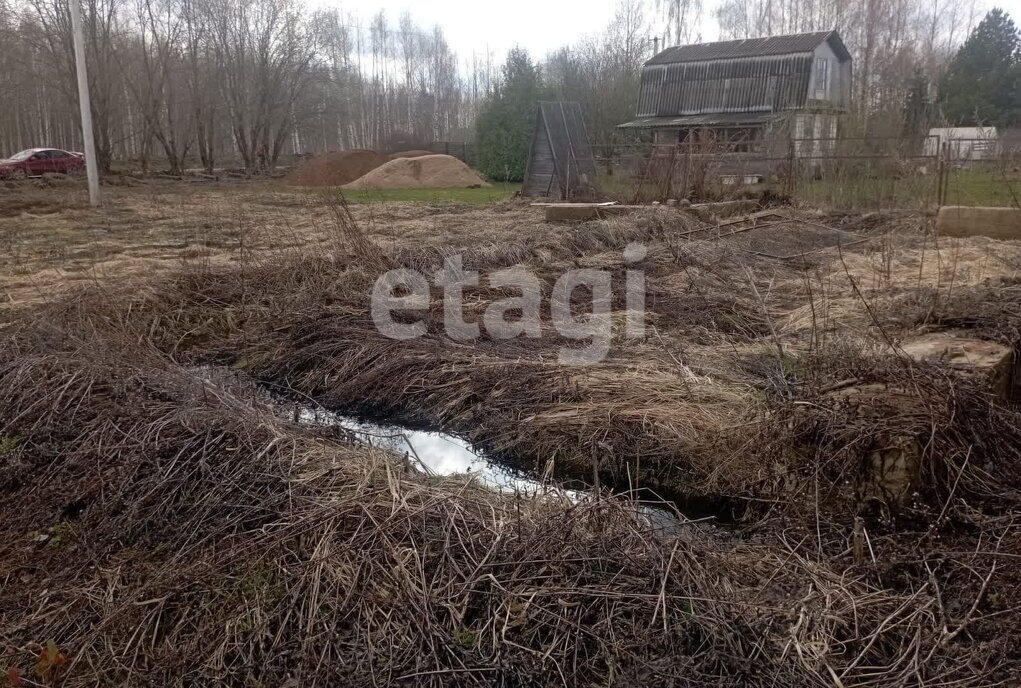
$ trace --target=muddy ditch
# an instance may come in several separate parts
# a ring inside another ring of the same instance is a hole
[[[588,475],[574,466],[560,466],[539,456],[517,455],[510,449],[487,451],[484,441],[474,442],[421,422],[410,425],[363,409],[350,416],[341,411],[329,411],[311,404],[291,406],[294,419],[301,424],[338,429],[358,441],[385,448],[404,458],[427,476],[464,475],[491,489],[516,493],[524,497],[552,493],[577,501],[610,497],[628,502],[654,526],[666,534],[676,533],[685,523],[699,522],[733,527],[746,507],[741,500],[717,495],[698,495],[675,489],[656,489],[636,486],[598,465]],[[632,473],[631,478],[637,483],[641,478]]]
[[[711,246],[679,264],[680,249],[650,251],[649,272],[658,283],[649,319],[675,323],[641,344],[615,339],[610,356],[599,365],[580,369],[556,364],[557,338],[456,342],[442,336],[443,314],[435,298],[423,316],[430,334],[402,343],[382,336],[369,316],[364,296],[371,288],[373,271],[315,261],[253,268],[245,275],[258,292],[231,276],[216,274],[175,284],[155,307],[156,324],[146,327],[170,354],[196,363],[231,366],[274,388],[294,391],[333,413],[452,433],[527,472],[546,472],[562,481],[580,480],[624,491],[645,490],[678,503],[683,514],[752,524],[778,517],[791,519],[809,534],[822,534],[832,551],[843,552],[857,517],[879,532],[897,532],[890,518],[926,525],[975,507],[995,513],[1004,494],[1016,494],[1018,479],[1009,467],[1020,461],[1015,443],[1017,410],[989,398],[981,383],[941,364],[918,364],[875,352],[891,331],[828,332],[824,348],[813,333],[810,343],[776,332],[782,312],[756,307],[750,279]],[[781,293],[784,308],[804,303],[803,283],[788,267],[757,288]],[[896,484],[874,474],[890,463],[911,468]],[[746,315],[723,307],[729,279]],[[499,294],[479,292],[470,305],[475,313]],[[405,264],[434,265],[439,253],[427,253]],[[500,265],[519,248],[508,246],[493,258]],[[735,329],[733,315],[754,323]],[[908,448],[891,459],[890,444]],[[568,246],[582,239],[571,233]]]
[[[666,536],[681,534],[685,526],[711,527],[711,523],[732,522],[729,514],[722,509],[707,510],[704,502],[687,503],[682,497],[665,498],[650,490],[599,482],[599,475],[590,475],[586,481],[576,474],[553,474],[553,464],[538,462],[529,457],[519,457],[507,452],[491,452],[461,436],[421,423],[411,426],[390,418],[330,410],[290,389],[281,391],[276,384],[255,381],[237,370],[205,366],[189,369],[196,377],[234,396],[267,406],[278,416],[327,437],[383,449],[401,458],[406,469],[420,473],[426,480],[454,476],[473,481],[486,489],[513,494],[523,498],[552,497],[574,503],[590,500],[613,499],[627,505],[654,531]]]
[[[98,337],[84,328],[54,336],[43,327],[30,338],[0,348],[0,419],[20,440],[0,466],[7,495],[0,512],[8,529],[0,546],[0,572],[6,585],[0,603],[0,630],[5,664],[28,676],[48,638],[67,660],[42,678],[66,686],[195,683],[210,685],[462,685],[467,676],[480,685],[638,685],[663,681],[679,685],[818,686],[832,670],[853,686],[874,678],[877,670],[922,681],[943,677],[966,683],[973,663],[986,667],[983,680],[1008,672],[1003,640],[985,645],[942,641],[934,592],[924,589],[901,593],[884,590],[795,552],[750,545],[722,546],[694,527],[689,538],[658,538],[615,500],[527,500],[455,480],[431,481],[402,474],[370,448],[325,443],[280,415],[202,381],[135,340]],[[831,642],[824,664],[806,662],[785,647]],[[62,504],[72,497],[85,505],[66,512]],[[976,621],[975,629],[988,635],[990,624]]]
[[[287,680],[368,685],[380,674],[410,686],[422,671],[469,672],[515,685],[586,685],[666,679],[691,685],[817,685],[835,671],[846,686],[866,683],[880,670],[903,687],[950,678],[965,686],[1009,678],[1018,635],[1009,625],[1019,601],[1012,555],[1019,543],[1006,514],[987,521],[971,533],[879,532],[870,523],[860,541],[844,539],[845,554],[788,523],[761,524],[754,539],[685,526],[686,537],[664,538],[619,500],[525,499],[454,477],[434,480],[394,469],[393,453],[363,441],[322,442],[324,432],[355,441],[359,429],[378,435],[398,434],[321,414],[325,427],[294,421],[294,400],[265,409],[226,384],[209,385],[152,345],[153,320],[140,330],[102,318],[83,321],[78,307],[17,326],[0,348],[0,431],[18,438],[0,466],[7,499],[0,512],[10,532],[0,547],[0,574],[9,584],[0,603],[0,628],[12,665],[31,668],[33,644],[51,637],[74,662],[63,685],[118,684],[137,678],[162,686],[177,676],[235,685],[235,671],[270,685]],[[326,408],[351,412],[357,404],[433,419],[431,427],[469,428],[488,417],[492,429],[541,426],[527,445],[504,436],[506,447],[569,446],[625,446],[626,436],[592,434],[621,422],[607,411],[651,394],[643,413],[662,403],[662,379],[637,377],[586,414],[593,386],[551,374],[549,367],[502,368],[477,356],[461,360],[432,341],[396,354],[359,335],[361,348],[333,348],[335,333],[318,320],[319,336],[285,345],[248,330],[247,368],[295,393],[299,419],[313,407],[305,388]],[[832,450],[869,435],[846,424],[828,441],[825,424],[815,428],[821,474]],[[827,643],[823,663],[806,663],[788,648],[793,641]],[[554,383],[574,406],[542,413]],[[870,398],[869,429],[895,416]],[[621,368],[610,367],[588,382],[601,387],[621,378]],[[578,662],[573,679],[561,680],[558,669]],[[951,475],[972,493],[972,473]],[[195,664],[211,646],[217,662]],[[930,400],[949,390],[932,387],[924,397]],[[984,468],[986,448],[971,454]],[[467,416],[461,402],[482,408]],[[564,423],[576,431],[552,435]],[[156,640],[139,647],[139,633]]]
[[[554,480],[520,468],[527,463],[507,456],[495,456],[459,437],[436,429],[424,428],[415,429],[397,424],[347,416],[308,405],[295,404],[292,408],[293,419],[303,425],[342,431],[356,441],[383,448],[403,458],[406,464],[421,472],[428,478],[448,476],[463,476],[488,489],[511,493],[526,498],[553,496],[577,503],[587,500],[616,499],[624,501],[653,531],[666,536],[680,534],[686,525],[709,520],[718,521],[719,513],[693,515],[679,511],[687,505],[682,501],[670,502],[647,491],[640,493],[611,492],[607,495],[599,487],[578,479]]]

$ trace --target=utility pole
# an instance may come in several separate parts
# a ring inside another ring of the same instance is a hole
[[[91,104],[85,58],[85,47],[81,15],[80,0],[69,0],[75,56],[78,89],[82,129],[84,144],[90,203],[94,207],[99,207],[101,203],[98,171],[92,123]]]

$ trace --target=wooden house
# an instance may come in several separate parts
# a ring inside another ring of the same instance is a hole
[[[839,117],[847,111],[850,102],[851,56],[836,31],[810,33],[670,47],[660,52],[643,65],[636,118],[619,126],[625,130],[650,130],[656,143],[704,140],[728,144],[732,152],[786,152],[793,146],[796,155],[807,156],[818,152],[837,136]]]

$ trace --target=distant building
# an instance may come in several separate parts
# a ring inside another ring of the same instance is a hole
[[[1001,152],[998,148],[999,138],[997,129],[993,127],[956,127],[952,128],[933,128],[929,130],[924,147],[924,154],[928,156],[945,155],[948,160],[955,162],[962,162],[991,159]]]
[[[837,137],[838,119],[850,105],[851,56],[836,31],[829,31],[680,46],[665,49],[646,62],[642,71],[636,119],[619,126],[624,129],[651,130],[657,143],[709,140],[728,143],[733,152],[788,150],[792,139],[797,155],[810,155],[826,145],[825,140]]]

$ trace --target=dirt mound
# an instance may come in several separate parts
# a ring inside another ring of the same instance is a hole
[[[438,188],[462,188],[476,186],[488,186],[482,178],[461,161],[451,156],[439,154],[434,155],[430,154],[412,158],[397,158],[369,172],[356,181],[347,185],[343,188],[358,189]]]
[[[436,154],[432,151],[424,150],[409,150],[407,151],[403,151],[391,154],[391,159],[410,158],[419,157]]]
[[[290,184],[304,186],[340,186],[354,181],[388,161],[389,157],[371,150],[363,149],[355,149],[328,154],[317,158],[289,173],[284,180]]]

